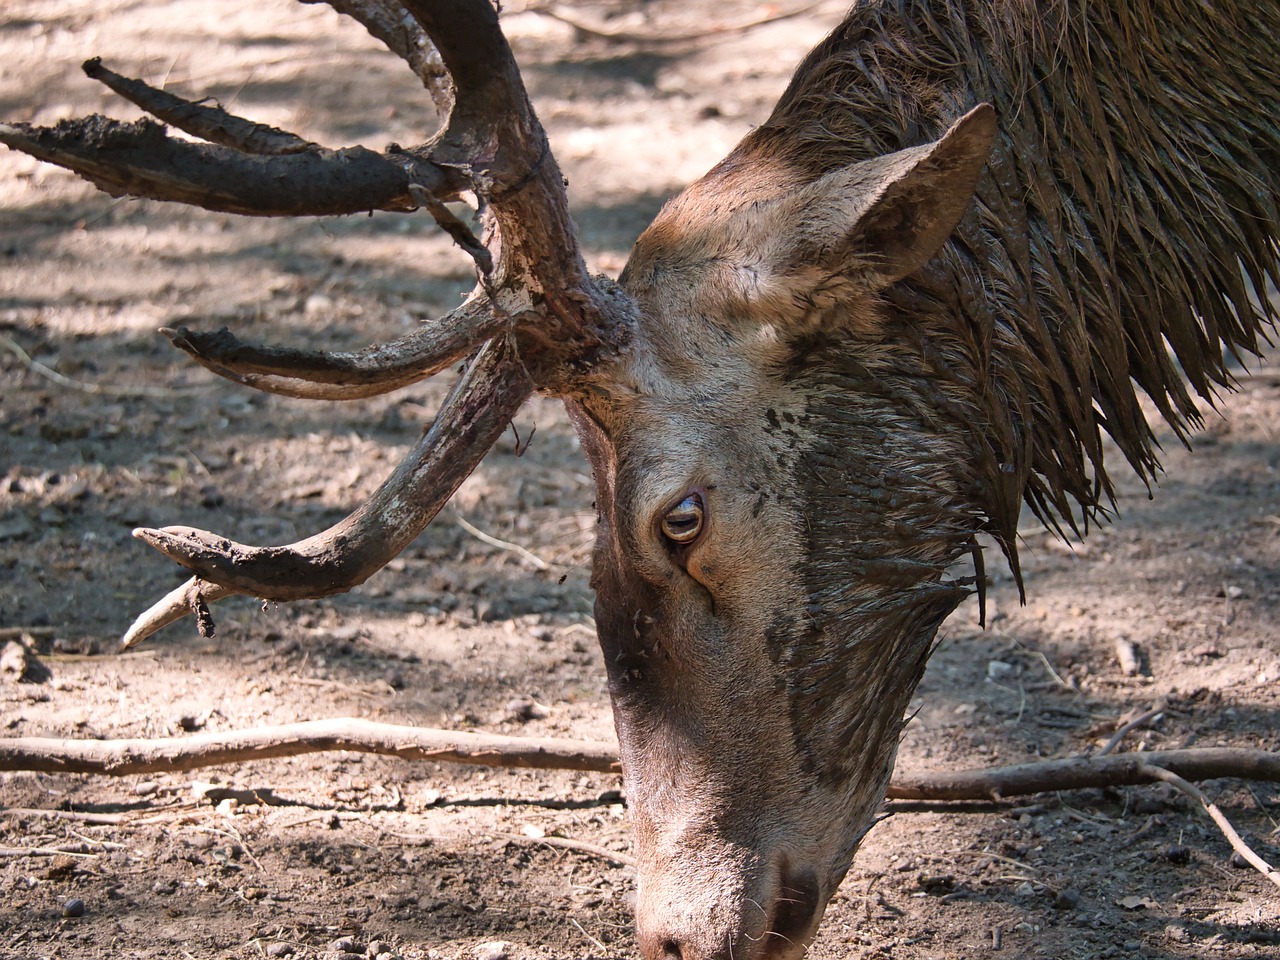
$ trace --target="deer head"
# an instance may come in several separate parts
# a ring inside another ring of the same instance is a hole
[[[597,477],[600,520],[593,572],[598,629],[607,667],[639,860],[639,931],[646,957],[790,957],[802,952],[884,795],[909,697],[921,676],[937,626],[968,591],[944,573],[972,539],[978,514],[961,426],[940,415],[931,392],[938,379],[879,297],[887,286],[918,269],[939,249],[967,206],[994,134],[993,112],[982,106],[961,119],[936,142],[837,169],[817,179],[740,153],[670,203],[639,241],[620,281],[639,312],[631,345],[569,402]]]

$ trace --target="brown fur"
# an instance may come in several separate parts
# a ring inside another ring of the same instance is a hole
[[[880,0],[864,3],[803,63],[772,116],[708,175],[671,202],[637,244],[621,282],[641,316],[624,355],[599,371],[570,405],[596,471],[601,519],[595,565],[598,625],[609,673],[640,865],[638,925],[646,958],[791,958],[801,953],[883,796],[907,704],[941,621],[973,584],[947,575],[981,530],[992,532],[1017,570],[1014,534],[1024,500],[1049,525],[1086,523],[1110,502],[1100,436],[1105,429],[1144,478],[1158,466],[1136,390],[1146,391],[1179,432],[1198,422],[1196,401],[1228,382],[1225,355],[1250,349],[1273,312],[1264,295],[1280,234],[1280,82],[1272,38],[1280,35],[1280,7],[1273,3]],[[661,517],[691,493],[706,502],[706,526],[692,546],[663,539]]]

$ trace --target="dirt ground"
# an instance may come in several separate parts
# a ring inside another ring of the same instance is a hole
[[[466,730],[608,739],[613,735],[587,588],[593,493],[585,461],[558,406],[533,401],[516,421],[526,452],[506,436],[433,526],[384,572],[347,597],[279,607],[232,600],[215,607],[218,639],[202,640],[187,621],[123,656],[114,643],[134,615],[183,579],[171,563],[130,538],[133,526],[189,523],[251,542],[288,542],[338,521],[386,475],[434,412],[448,382],[429,382],[388,398],[324,406],[243,391],[189,364],[154,331],[162,325],[229,326],[249,340],[341,348],[387,340],[454,305],[471,285],[468,263],[421,215],[264,222],[103,196],[67,173],[5,151],[0,169],[0,627],[31,648],[26,679],[0,678],[3,736],[158,737],[344,715]],[[556,837],[627,851],[623,786],[616,776],[441,766],[343,754],[323,754],[181,774],[125,778],[0,774],[0,958],[205,958],[383,956],[469,960],[632,957],[632,870],[601,855],[546,845]],[[1280,366],[1263,361],[1186,451],[1163,431],[1168,473],[1154,496],[1121,474],[1121,519],[1072,549],[1028,525],[1024,544],[1028,605],[996,570],[986,632],[971,604],[959,611],[919,693],[899,769],[963,768],[1071,755],[1106,740],[1121,721],[1165,703],[1163,715],[1127,738],[1129,748],[1229,745],[1280,749]],[[1056,794],[985,807],[899,805],[870,833],[809,954],[811,958],[1235,958],[1280,956],[1280,895],[1258,873],[1232,865],[1228,844],[1196,808],[1164,786]],[[422,141],[433,125],[429,102],[406,68],[328,8],[279,1],[8,0],[0,11],[0,119],[48,123],[82,112],[136,113],[79,73],[86,57],[332,145]],[[664,199],[715,161],[769,108],[798,58],[838,19],[845,0],[831,0],[794,18],[681,43],[610,43],[508,2],[505,23],[566,176],[592,266],[616,273],[631,242]],[[708,30],[768,12],[763,3],[613,2],[627,31]],[[1280,785],[1219,781],[1206,788],[1264,858],[1280,860]],[[549,568],[478,540],[463,523],[534,552]],[[1137,645],[1141,670],[1127,676],[1115,656],[1118,639]],[[55,383],[17,350],[65,378]]]

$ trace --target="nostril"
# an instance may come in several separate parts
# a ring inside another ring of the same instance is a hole
[[[770,928],[770,932],[775,936],[793,944],[807,937],[816,919],[815,915],[820,907],[820,890],[816,872],[810,867],[795,869],[788,866],[782,870],[780,887]]]
[[[662,946],[662,960],[682,960],[683,954],[679,944],[672,940],[666,940]]]

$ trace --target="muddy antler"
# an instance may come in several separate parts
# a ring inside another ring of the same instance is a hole
[[[383,393],[422,379],[469,355],[468,364],[430,430],[367,503],[327,531],[284,547],[251,547],[192,528],[138,529],[134,534],[192,571],[196,576],[141,615],[123,638],[128,646],[192,611],[208,626],[207,602],[237,594],[280,600],[327,596],[359,585],[412,541],[458,488],[534,389],[562,393],[580,373],[619,345],[629,322],[630,306],[614,285],[589,277],[577,243],[561,176],[489,0],[324,0],[355,19],[407,63],[422,80],[444,121],[435,136],[416,148],[389,147],[380,154],[360,146],[334,150],[284,131],[232,115],[219,106],[186,100],[88,61],[85,72],[160,119],[203,142],[174,138],[152,119],[126,124],[97,115],[44,127],[0,124],[0,142],[72,170],[109,193],[183,202],[217,211],[263,216],[344,214],[369,210],[408,211],[424,208],[464,247],[477,263],[480,284],[466,304],[408,337],[355,352],[325,353],[245,344],[227,330],[203,334],[180,327],[161,331],[206,368],[235,381],[266,391],[313,399],[350,399]],[[482,241],[444,207],[468,192],[476,197],[483,219]]]

